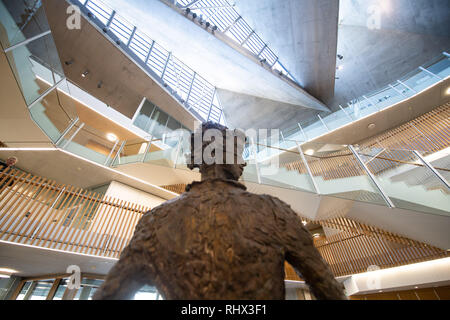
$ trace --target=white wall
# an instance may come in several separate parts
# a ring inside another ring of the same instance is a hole
[[[418,263],[386,269],[379,270],[353,275],[344,281],[345,290],[347,295],[351,295],[365,293],[376,293],[382,291],[391,291],[399,289],[410,289],[427,287],[431,287],[435,285],[448,285],[450,282],[450,257]]]
[[[112,181],[105,195],[106,196],[111,196],[123,200],[128,201],[142,205],[151,208],[158,206],[167,200],[159,197],[137,189],[133,188],[129,186],[116,181]]]

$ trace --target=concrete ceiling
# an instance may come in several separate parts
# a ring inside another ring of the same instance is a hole
[[[450,51],[450,0],[334,0],[323,1],[309,0],[236,0],[237,9],[256,31],[280,57],[284,64],[311,94],[322,100],[332,110],[338,110],[339,104],[346,106],[347,102],[388,85],[439,55],[443,51]],[[380,24],[375,29],[369,29],[368,25],[374,9],[379,9]],[[344,56],[344,60],[336,60],[336,53]],[[337,14],[339,14],[339,25],[337,29]],[[300,114],[297,122],[303,119]],[[342,66],[342,70],[335,69]]]
[[[337,53],[343,56],[343,60],[338,60],[338,65],[343,67],[342,71],[338,69],[334,98],[327,103],[331,110],[336,110],[339,104],[345,105],[351,100],[379,89],[401,78],[410,72],[438,56],[441,52],[450,50],[450,1],[444,0],[341,0]],[[379,24],[372,24],[370,18],[379,16]]]
[[[280,102],[232,92],[226,90],[218,89],[217,92],[220,102],[225,106],[224,111],[225,117],[227,124],[235,128],[245,129],[243,130],[260,128],[269,129],[278,129],[282,130],[288,127],[296,126],[299,118],[310,118],[317,114],[316,110],[300,108],[297,106]]]
[[[12,275],[23,277],[34,277],[47,275],[66,274],[67,268],[71,265],[75,265],[79,266],[82,273],[86,273],[102,275],[107,274],[112,267],[117,261],[117,259],[71,253],[57,250],[40,248],[0,241],[0,268],[8,268],[18,271]]]
[[[59,55],[62,62],[74,59],[74,63],[69,66],[63,63],[64,72],[67,78],[84,90],[128,117],[132,118],[144,96],[157,105],[171,116],[190,129],[194,127],[195,118],[158,84],[154,81],[136,64],[129,59],[120,50],[89,22],[83,18],[80,30],[69,30],[66,26],[67,15],[66,10],[68,5],[67,1],[51,0],[44,1],[46,12]],[[85,78],[80,75],[88,69],[89,75]],[[102,80],[102,88],[97,87]]]
[[[279,56],[280,60],[308,92],[325,103],[333,97],[335,80],[337,35],[339,10],[339,1],[335,0],[235,0],[237,10],[243,17],[269,45]]]
[[[117,11],[117,13],[136,25],[139,29],[164,47],[212,84],[219,88],[239,93],[296,105],[300,108],[304,107],[322,110],[328,110],[321,102],[299,87],[291,84],[263,67],[242,53],[209,32],[200,27],[172,8],[160,1],[132,0],[128,1],[120,0],[107,0],[108,5]]]

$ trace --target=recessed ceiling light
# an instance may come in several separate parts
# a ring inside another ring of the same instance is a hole
[[[338,70],[342,70],[345,68],[341,65],[336,68]]]
[[[446,95],[450,95],[450,86],[448,89],[447,87],[446,94]]]
[[[306,156],[307,155],[311,155],[310,156],[314,154],[314,150],[313,149],[309,149],[305,151]]]
[[[108,133],[106,136],[109,141],[114,142],[117,140],[117,136],[112,133]]]
[[[377,126],[373,123],[372,123],[368,125],[368,129],[372,130]]]
[[[302,223],[304,225],[308,224],[306,223],[308,222],[303,220]]]
[[[318,233],[316,233],[312,236],[315,237],[320,237],[320,234]]]
[[[85,78],[89,73],[89,71],[87,70],[85,71],[81,74],[82,77]]]

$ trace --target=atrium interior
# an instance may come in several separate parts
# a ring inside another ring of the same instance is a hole
[[[311,235],[314,245],[350,300],[450,300],[450,1],[403,0],[0,0],[0,300],[91,300],[128,245],[142,216],[156,207],[179,198],[189,185],[202,179],[199,168],[189,170],[191,135],[203,123],[212,122],[245,132],[246,138],[242,153],[246,166],[239,181],[253,194],[274,196],[291,206]],[[302,275],[290,263],[284,262],[286,300],[316,300]],[[134,300],[163,300],[166,296],[155,286],[144,285],[134,296]],[[71,282],[77,272],[81,281],[75,288]]]

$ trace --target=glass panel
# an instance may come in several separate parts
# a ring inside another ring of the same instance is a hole
[[[306,135],[308,139],[313,139],[319,136],[328,132],[324,125],[323,125],[319,119],[316,119],[318,120],[314,123],[303,128]]]
[[[153,114],[151,122],[150,130],[149,132],[156,138],[162,138],[164,133],[165,133],[166,128],[166,124],[168,120],[168,115],[164,112],[163,111],[158,109],[159,110],[155,110],[154,114]]]
[[[260,160],[265,152],[271,155],[271,157],[266,157],[265,159],[258,163],[261,177],[261,183],[264,184],[290,189],[295,189],[305,191],[314,192],[314,187],[310,177],[298,150],[296,141],[287,140],[283,141],[283,150],[279,150],[279,147],[269,147],[257,156]],[[270,154],[273,149],[277,152],[276,154]],[[284,153],[278,153],[282,151]]]
[[[359,151],[361,157],[371,172],[376,176],[377,180],[383,189],[388,195],[396,207],[430,213],[444,215],[448,215],[449,211],[450,195],[448,189],[420,160],[412,151],[404,150],[386,149],[371,147]],[[442,161],[448,161],[443,156]]]
[[[31,287],[33,282],[31,281],[27,281],[22,288],[16,300],[25,300],[25,296],[26,297],[28,298],[27,294],[30,290],[30,295],[31,293],[30,289],[32,289]]]
[[[67,288],[67,279],[62,279],[57,289],[53,298],[53,300],[62,300],[64,293]]]
[[[93,127],[86,125],[77,133],[71,142],[66,145],[67,142],[73,135],[79,128],[81,124],[77,124],[65,137],[61,143],[62,146],[68,151],[103,165],[106,161],[115,143],[107,139],[105,133],[100,131]],[[124,155],[123,150],[121,155]],[[115,153],[111,156],[114,157]]]
[[[20,1],[14,0],[0,0],[0,22],[3,28],[0,28],[1,42],[4,48],[7,48],[49,30],[50,29],[45,15],[45,10],[40,1],[30,0],[24,0]]]
[[[383,109],[405,99],[405,97],[400,94],[400,93],[389,87],[388,87],[375,94],[370,97],[370,99],[376,103],[377,103],[378,108]]]
[[[400,80],[406,84],[408,86],[419,92],[427,88],[435,83],[439,81],[439,80],[428,73],[418,70],[412,72]]]
[[[441,60],[437,62],[426,69],[437,75],[441,77],[441,78],[445,78],[449,76],[450,74],[450,58],[446,58],[446,57]]]
[[[27,281],[23,287],[16,300],[45,300],[53,284],[53,278],[52,280],[34,281]]]
[[[74,298],[74,300],[92,300],[92,298],[95,292],[100,286],[103,282],[103,280],[87,279],[83,279],[80,286]]]
[[[368,176],[366,172],[360,165],[358,161],[350,150],[345,145],[318,144],[308,143],[302,147],[308,163],[321,194],[330,195],[336,197],[385,205],[385,202]]]
[[[144,154],[147,149],[149,143],[150,142],[142,139],[134,139],[136,140],[127,141],[120,155],[115,159],[114,165],[132,163],[140,162],[143,160]],[[155,148],[155,146],[152,147]]]
[[[6,53],[9,62],[27,104],[28,105],[34,101],[48,89],[61,79],[63,74],[55,46],[51,34],[19,47]]]
[[[50,137],[53,142],[56,142],[64,131],[70,125],[72,120],[70,115],[75,113],[72,103],[68,97],[58,90],[54,90],[33,106],[30,110],[30,114],[33,119],[46,134]],[[65,108],[61,105],[62,102]]]
[[[352,120],[341,110],[338,111],[333,113],[323,118],[324,121],[329,129],[332,130],[339,128],[346,124],[350,123]]]
[[[433,155],[427,156],[425,157],[438,173],[445,179],[447,183],[450,183],[450,148],[438,152]],[[450,190],[446,189],[445,192],[448,194]],[[423,155],[422,151],[421,154]]]
[[[160,300],[160,296],[161,297],[157,289],[156,288],[151,286],[146,285],[140,289],[135,295],[133,300]]]
[[[154,104],[147,100],[146,100],[139,113],[135,120],[134,125],[135,125],[143,130],[147,132],[149,132],[149,125],[150,127],[149,121],[153,111],[155,107]]]

